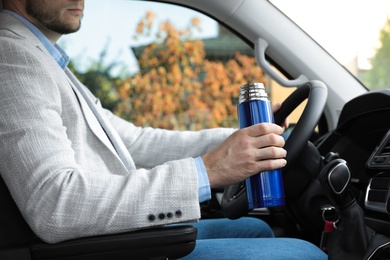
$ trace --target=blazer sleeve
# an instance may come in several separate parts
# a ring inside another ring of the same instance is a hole
[[[200,156],[213,149],[235,131],[235,129],[227,128],[220,128],[206,129],[198,131],[178,131],[155,128],[147,127],[146,128],[138,127],[112,114],[109,110],[105,110],[106,115],[121,137],[129,151],[137,167],[147,168],[151,168],[169,161],[192,157],[193,158]]]

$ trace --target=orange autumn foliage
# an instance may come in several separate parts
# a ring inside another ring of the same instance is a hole
[[[266,79],[261,70],[257,65],[254,58],[236,53],[233,59],[225,62],[207,60],[202,40],[191,39],[193,30],[201,27],[199,18],[193,18],[189,27],[182,30],[177,29],[168,21],[164,22],[159,25],[160,30],[156,33],[156,41],[146,46],[138,61],[140,70],[134,75],[123,80],[117,87],[120,99],[115,108],[115,113],[137,125],[182,130],[196,130],[215,127],[237,127],[237,103],[240,86],[249,82],[261,82],[266,83]],[[153,25],[154,15],[148,12],[138,25],[136,39],[150,32]]]

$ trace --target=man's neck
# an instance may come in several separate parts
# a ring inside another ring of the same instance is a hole
[[[40,29],[30,22],[30,21],[16,13],[9,10],[5,10],[3,11],[13,16],[26,26],[38,39],[48,51],[50,54],[62,69],[65,69],[69,62],[69,58],[66,54],[57,44],[53,44]]]
[[[58,40],[59,40],[62,35],[63,34],[60,34],[51,30],[50,30],[42,25],[42,24],[37,21],[33,19],[29,19],[27,16],[26,20],[27,19],[39,29],[47,38],[54,46]]]

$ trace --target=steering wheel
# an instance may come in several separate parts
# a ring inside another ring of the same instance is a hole
[[[274,114],[275,124],[281,125],[284,121],[295,109],[299,105],[307,98],[307,103],[302,114],[294,128],[294,129],[287,139],[284,147],[287,152],[286,161],[287,159],[287,165],[282,169],[284,181],[286,183],[285,179],[289,169],[296,163],[299,156],[303,151],[307,145],[309,140],[313,133],[319,121],[326,103],[327,97],[327,87],[323,82],[314,80],[306,83],[300,86],[282,103],[282,107]],[[240,183],[229,185],[225,187],[221,203],[222,212],[226,218],[236,219],[248,213],[246,192],[245,187],[245,182],[240,182]]]

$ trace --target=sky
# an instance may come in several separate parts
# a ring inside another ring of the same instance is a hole
[[[379,31],[384,25],[390,9],[390,0],[303,0],[270,0],[276,5],[312,36],[336,58],[344,65],[358,55],[364,58],[371,56],[374,49],[378,47]],[[157,14],[157,20],[169,20],[174,13],[174,18],[179,24],[174,25],[181,28],[187,25],[194,14],[181,7],[172,8],[163,4],[140,1],[112,0],[86,0],[86,6],[81,28],[79,32],[62,37],[59,43],[79,66],[80,69],[87,67],[91,60],[95,59],[108,43],[107,63],[114,60],[123,64],[132,72],[136,71],[137,67],[133,54],[130,50],[130,46],[142,45],[150,41],[150,39],[144,39],[140,41],[136,41],[132,38],[137,24],[146,11],[151,11]],[[201,20],[202,32],[197,36],[205,38],[216,36],[217,27],[214,21],[201,14],[196,14]]]
[[[379,47],[379,31],[384,25],[389,14],[390,8],[390,0],[314,0],[295,0],[291,1],[287,0],[270,0],[275,4],[307,32],[332,54],[343,64],[347,63],[358,55],[364,57],[371,56],[374,50]]]

